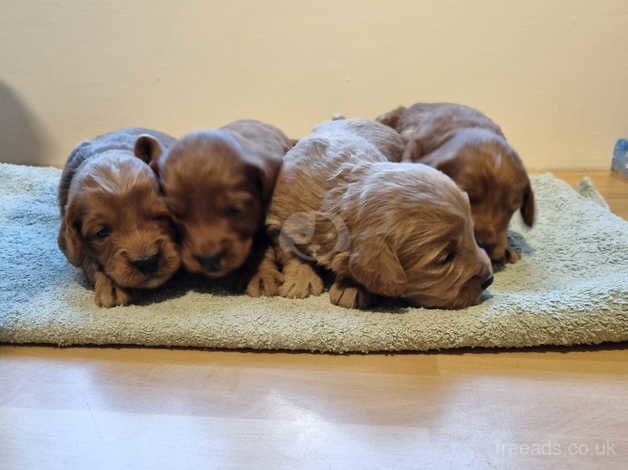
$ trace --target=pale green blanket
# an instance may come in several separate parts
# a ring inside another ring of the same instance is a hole
[[[373,312],[341,309],[330,304],[327,294],[305,300],[229,296],[206,280],[177,280],[150,297],[144,305],[103,309],[97,308],[80,272],[70,266],[57,248],[58,212],[55,199],[60,170],[0,164],[0,343],[105,344],[306,350],[331,352],[424,350],[464,347],[518,347],[538,345],[565,345],[628,341],[628,224],[591,199],[590,184],[580,195],[549,174],[532,178],[538,205],[538,223],[532,230],[524,230],[516,215],[511,226],[514,242],[524,249],[523,260],[497,273],[490,291],[492,297],[480,305],[460,311],[445,311],[410,308]]]

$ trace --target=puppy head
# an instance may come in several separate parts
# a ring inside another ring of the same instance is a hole
[[[94,261],[118,286],[130,288],[155,288],[162,284],[173,275],[180,265],[180,259],[174,239],[174,230],[165,204],[160,197],[158,183],[155,175],[147,164],[133,155],[115,150],[109,150],[98,157],[86,160],[72,180],[58,240],[61,249],[72,264],[80,267],[86,257]]]
[[[493,261],[499,262],[504,260],[507,243],[507,231],[509,222],[515,211],[519,210],[526,225],[531,227],[534,223],[535,213],[535,201],[530,181],[520,158],[508,145],[498,141],[491,142],[468,142],[455,153],[435,162],[434,166],[452,178],[469,197],[474,224],[476,238],[480,246],[484,248]]]
[[[277,169],[245,153],[239,144],[227,131],[200,131],[182,137],[159,163],[159,174],[167,205],[180,231],[181,239],[182,261],[188,271],[212,277],[221,277],[242,266],[250,252],[254,236],[263,222],[265,206],[271,195]]]
[[[468,198],[447,176],[425,165],[401,163],[387,170],[375,173],[361,193],[362,212],[358,214],[360,236],[354,241],[348,268],[352,276],[369,290],[381,295],[405,298],[414,305],[444,308],[460,308],[479,303],[482,291],[492,282],[492,269],[487,255],[477,244],[474,237]]]
[[[398,130],[400,118],[406,110],[407,108],[403,106],[400,106],[375,118],[376,121],[381,123],[396,130]]]

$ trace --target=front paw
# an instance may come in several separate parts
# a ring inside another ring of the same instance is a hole
[[[266,269],[262,269],[255,274],[248,283],[246,289],[246,294],[252,297],[269,296],[275,296],[279,292],[279,288],[283,280],[283,275],[276,267]]]
[[[104,307],[108,308],[121,305],[128,305],[131,300],[131,296],[129,292],[114,284],[112,280],[102,273],[97,273],[95,277],[95,303],[100,307]]]
[[[358,285],[344,283],[340,281],[336,281],[332,285],[329,292],[330,300],[332,304],[347,308],[354,308],[363,309],[369,307],[372,302],[372,295],[367,291]]]
[[[521,258],[521,253],[515,250],[511,247],[507,246],[505,250],[505,259],[506,263],[510,263],[513,264],[520,260]]]
[[[297,263],[286,265],[284,269],[284,282],[279,288],[279,295],[288,298],[304,298],[310,295],[320,295],[323,291],[324,286],[321,278],[309,264]]]

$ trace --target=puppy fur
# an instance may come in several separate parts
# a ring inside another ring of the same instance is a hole
[[[277,180],[266,223],[283,268],[284,280],[279,292],[283,296],[300,298],[321,293],[324,285],[315,269],[317,265],[332,270],[336,276],[330,291],[330,302],[346,307],[368,307],[375,295],[404,298],[411,304],[429,307],[460,308],[480,302],[482,290],[492,281],[491,265],[486,253],[475,243],[468,198],[448,176],[426,165],[393,162],[383,149],[400,148],[404,145],[396,132],[372,121],[352,120],[335,120],[323,123],[288,152]]]
[[[180,231],[182,260],[187,271],[218,279],[234,273],[243,278],[243,271],[256,273],[247,281],[246,292],[252,296],[275,295],[282,276],[276,268],[274,250],[265,243],[263,229],[266,211],[284,155],[295,143],[276,127],[254,120],[239,120],[218,129],[194,132],[183,137],[165,154],[152,164],[158,172],[168,207]],[[246,262],[256,262],[250,253],[263,251],[259,265],[252,269]]]
[[[174,230],[165,204],[160,196],[158,181],[148,162],[175,142],[173,138],[157,131],[137,128],[129,128],[105,134],[80,144],[69,156],[60,181],[58,196],[62,222],[58,236],[58,246],[72,264],[83,268],[88,280],[95,286],[95,301],[100,306],[107,307],[129,304],[136,289],[151,289],[160,286],[176,272],[180,264],[180,259],[174,239]]]
[[[507,240],[507,230],[510,219],[516,210],[520,210],[524,221],[530,227],[534,224],[535,212],[535,200],[528,176],[520,157],[507,141],[500,127],[479,111],[462,105],[445,103],[419,103],[409,107],[400,107],[380,116],[376,120],[391,127],[400,133],[406,145],[402,161],[425,163],[442,171],[452,178],[469,195],[475,228],[475,235],[478,242],[495,262],[516,262],[521,255],[510,247]]]

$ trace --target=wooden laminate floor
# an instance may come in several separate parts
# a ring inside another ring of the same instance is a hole
[[[0,470],[95,469],[132,469],[287,468],[341,469],[358,468],[553,468],[628,468],[628,350],[624,344],[592,348],[509,351],[462,351],[433,354],[365,355],[336,356],[307,354],[99,348],[0,347]],[[606,172],[556,172],[574,185],[583,174],[590,174],[617,214],[628,218],[628,182]]]

